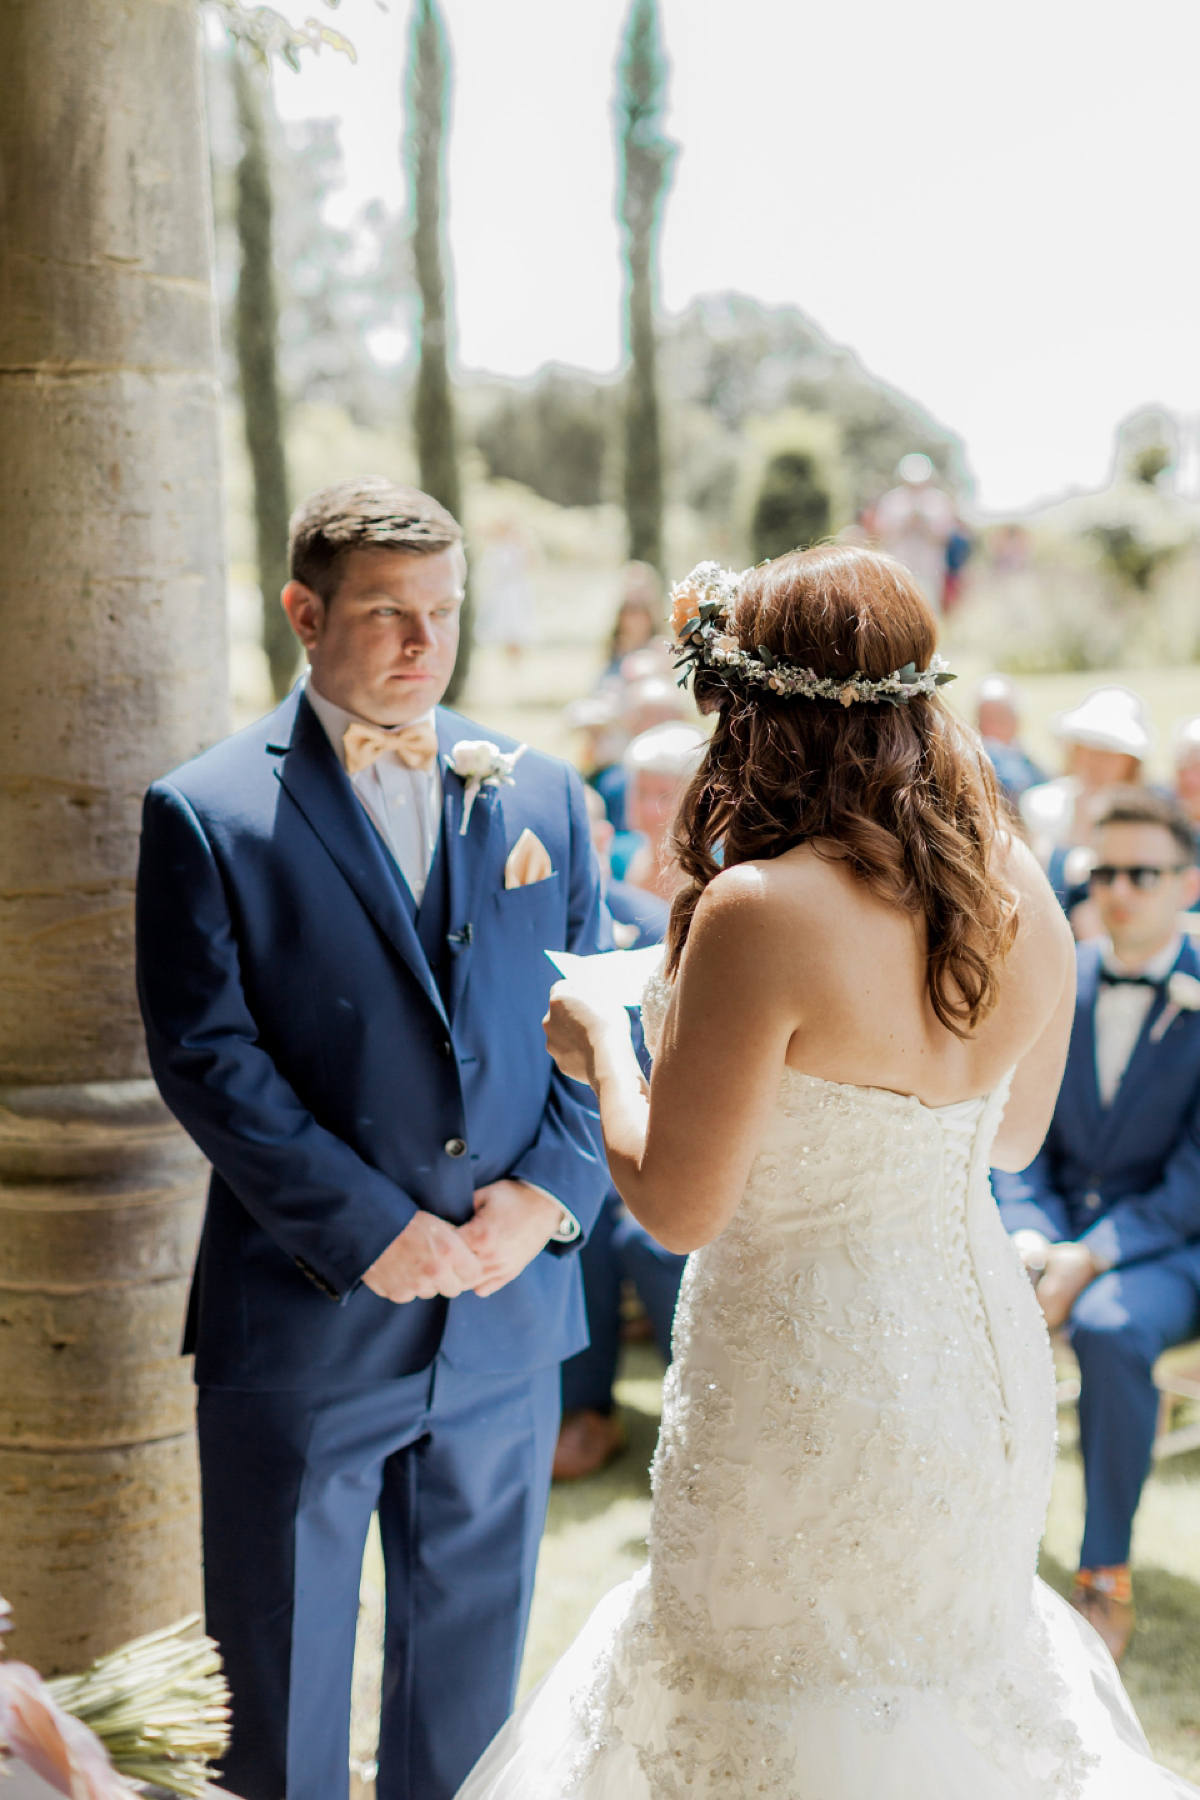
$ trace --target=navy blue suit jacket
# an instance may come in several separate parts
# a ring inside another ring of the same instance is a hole
[[[552,1245],[497,1295],[391,1304],[360,1284],[362,1274],[421,1207],[457,1224],[472,1216],[474,1189],[505,1176],[524,1178],[551,1192],[589,1230],[609,1184],[592,1094],[558,1074],[546,1052],[540,1021],[555,974],[546,947],[589,953],[609,943],[580,779],[564,763],[530,751],[515,768],[515,786],[482,790],[461,836],[464,782],[445,767],[451,745],[482,730],[442,707],[435,718],[443,767],[441,989],[421,942],[413,899],[300,689],[271,715],[154,784],[146,796],[138,887],[138,981],[152,1069],[165,1100],[214,1168],[185,1337],[201,1384],[240,1388],[340,1387],[385,1381],[426,1367],[439,1350],[466,1372],[517,1372],[558,1362],[587,1343],[577,1256]],[[555,873],[541,883],[505,890],[504,861],[526,826],[545,844]]]
[[[1083,1239],[1106,1266],[1119,1266],[1193,1245],[1200,1272],[1200,1011],[1179,1011],[1156,1043],[1154,1039],[1167,1002],[1157,995],[1111,1106],[1101,1106],[1096,1077],[1094,1021],[1102,947],[1089,941],[1078,947],[1078,998],[1066,1069],[1047,1138],[1036,1160],[1020,1174],[993,1171],[993,1185],[1007,1229],[1036,1228],[1052,1240]],[[1200,958],[1186,939],[1175,968],[1200,978]]]

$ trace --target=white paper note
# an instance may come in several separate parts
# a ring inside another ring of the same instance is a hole
[[[660,969],[665,953],[661,945],[653,945],[637,951],[612,951],[583,956],[563,951],[547,950],[545,954],[563,978],[570,981],[591,1004],[640,1008],[645,983]]]

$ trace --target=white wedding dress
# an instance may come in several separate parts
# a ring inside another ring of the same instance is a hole
[[[1009,1089],[939,1109],[882,1089],[840,1085],[789,1070],[737,1213],[721,1237],[690,1258],[681,1292],[657,1454],[648,1568],[605,1598],[573,1645],[508,1722],[462,1787],[457,1800],[1053,1800],[1166,1800],[1200,1791],[1155,1764],[1108,1655],[1090,1627],[1034,1575],[1056,1448],[1053,1374],[1044,1320],[989,1193],[989,1153]],[[645,996],[648,1039],[660,1028],[667,990],[656,980]]]

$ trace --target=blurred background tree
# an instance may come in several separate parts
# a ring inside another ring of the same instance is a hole
[[[250,65],[248,56],[235,50],[230,60],[242,151],[236,169],[236,222],[240,254],[239,275],[234,304],[234,333],[245,437],[252,475],[259,585],[262,605],[262,639],[276,700],[291,690],[299,664],[299,647],[278,599],[287,577],[289,498],[278,359],[279,307],[275,275],[272,177],[266,113],[268,104],[266,71]]]
[[[658,245],[663,204],[676,148],[662,133],[661,123],[665,107],[667,65],[662,46],[657,0],[631,0],[618,65],[619,212],[623,224],[626,267],[626,325],[630,364],[626,404],[624,485],[629,557],[664,571],[662,450],[656,366],[655,317]]]
[[[814,456],[804,450],[781,450],[768,461],[751,520],[752,559],[756,564],[796,549],[806,549],[829,535],[831,520],[830,496],[820,479]]]
[[[407,151],[411,204],[413,258],[420,299],[419,344],[413,414],[421,486],[458,519],[463,517],[453,398],[447,361],[450,332],[443,217],[445,143],[450,77],[450,52],[444,22],[436,0],[415,0],[406,89]],[[459,654],[447,698],[452,704],[465,685],[471,653],[471,611],[469,595],[464,603]]]
[[[491,478],[517,481],[559,506],[594,506],[606,499],[605,478],[614,413],[611,388],[564,371],[550,369],[525,390],[502,391],[473,434]]]

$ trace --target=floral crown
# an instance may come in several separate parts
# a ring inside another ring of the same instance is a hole
[[[680,651],[676,661],[681,687],[703,667],[764,687],[783,697],[835,699],[847,708],[857,702],[907,705],[913,697],[932,694],[955,678],[942,656],[934,654],[927,669],[918,671],[912,661],[881,680],[872,679],[860,671],[849,677],[820,677],[813,670],[782,662],[764,645],[757,645],[757,655],[743,650],[727,627],[744,575],[725,570],[712,561],[702,563],[670,590],[671,621]]]

